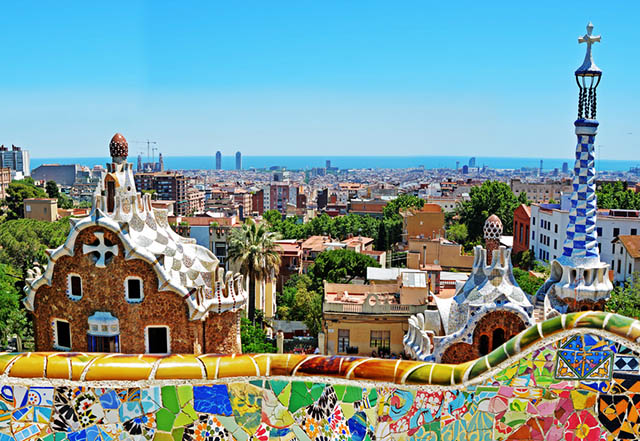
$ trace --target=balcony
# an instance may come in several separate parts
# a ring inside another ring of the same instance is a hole
[[[376,294],[369,294],[364,303],[349,303],[323,302],[323,313],[330,313],[366,314],[391,314],[412,315],[424,311],[429,308],[427,304],[421,305],[411,305],[392,303],[383,300],[379,301]]]

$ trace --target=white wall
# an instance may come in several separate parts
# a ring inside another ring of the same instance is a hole
[[[532,204],[531,209],[530,245],[534,250],[536,260],[541,261],[546,260],[550,261],[561,256],[569,217],[568,211],[558,209],[546,210],[541,210],[539,205]],[[640,233],[640,218],[615,217],[604,214],[598,214],[596,224],[601,261],[610,264],[617,276],[617,259],[623,259],[619,249],[614,257],[613,253],[612,241],[616,235],[631,235]],[[549,222],[549,229],[542,228],[543,222]],[[542,237],[549,237],[548,241],[542,242]]]

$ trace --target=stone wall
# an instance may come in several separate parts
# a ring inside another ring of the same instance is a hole
[[[240,342],[240,319],[242,311],[232,312],[234,311],[228,311],[221,314],[210,314],[207,318],[204,324],[204,351],[208,353],[223,353],[227,354],[238,353],[242,353],[242,348]]]
[[[442,363],[461,363],[478,358],[517,334],[525,328],[523,320],[516,314],[510,311],[498,310],[487,314],[479,320],[474,329],[473,334],[473,344],[462,342],[453,344],[443,352]],[[495,330],[503,331],[504,340],[500,342],[493,342]]]
[[[358,441],[441,440],[594,440],[638,439],[640,420],[635,403],[639,402],[640,380],[640,322],[613,314],[586,312],[558,317],[526,330],[484,358],[456,366],[411,361],[284,354],[260,354],[252,356],[169,356],[165,357],[56,354],[0,354],[0,440],[214,440],[354,440]]]
[[[120,351],[124,353],[145,353],[145,326],[166,325],[170,327],[170,344],[172,353],[193,353],[197,343],[202,341],[202,323],[188,321],[188,306],[179,294],[168,291],[158,292],[158,279],[152,267],[140,259],[125,260],[124,248],[117,235],[108,230],[92,226],[81,232],[75,242],[74,256],[65,256],[57,260],[51,286],[40,286],[35,297],[34,321],[36,348],[41,351],[52,351],[54,342],[52,321],[56,318],[70,321],[72,351],[88,351],[88,317],[97,311],[109,312],[120,320]],[[94,232],[104,232],[105,240],[118,246],[118,255],[104,268],[97,267],[89,255],[82,252],[82,244],[91,244],[95,239]],[[129,276],[137,276],[143,280],[144,300],[139,303],[128,303],[125,298],[125,279]],[[70,272],[81,276],[83,293],[79,300],[73,300],[67,296],[67,276]],[[211,352],[219,352],[211,345]]]

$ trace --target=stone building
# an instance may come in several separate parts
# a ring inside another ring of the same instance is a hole
[[[499,245],[502,232],[502,224],[497,216],[493,215],[486,220],[484,228],[485,248],[476,245],[472,272],[466,282],[458,284],[454,298],[434,297],[440,317],[440,326],[433,326],[433,320],[427,318],[424,313],[417,313],[409,319],[409,330],[403,341],[406,353],[414,358],[445,363],[459,363],[476,359],[489,353],[526,328],[534,324],[534,306],[514,278],[510,258],[511,250]]]
[[[166,210],[154,208],[149,195],[141,196],[136,190],[132,167],[126,160],[128,149],[127,143],[122,135],[116,134],[109,145],[113,163],[108,164],[108,172],[96,191],[90,216],[75,221],[64,244],[55,250],[49,250],[49,261],[43,273],[38,269],[30,273],[27,279],[25,306],[33,313],[36,347],[39,351],[86,351],[158,354],[216,352],[232,353],[241,351],[239,323],[241,311],[247,299],[242,276],[222,270],[216,256],[193,240],[179,236],[169,228]]]

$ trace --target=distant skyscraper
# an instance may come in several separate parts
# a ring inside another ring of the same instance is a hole
[[[460,161],[456,161],[456,171],[460,170],[459,169],[459,167]]]
[[[539,175],[542,175],[543,171],[543,161],[541,158],[539,168]]]
[[[215,158],[216,162],[216,170],[221,170],[222,168],[222,156],[221,151],[217,151],[216,154]]]
[[[30,176],[30,156],[28,151],[24,150],[20,147],[12,145],[11,150],[3,145],[0,148],[0,168],[9,168],[13,171],[20,172],[25,176]]]
[[[471,168],[476,167],[476,159],[475,157],[471,157],[469,161],[468,167],[469,166]]]
[[[469,166],[465,165],[462,168],[462,173],[464,174],[468,174],[469,172]]]
[[[331,160],[326,160],[326,167],[327,169],[331,168]]]
[[[566,174],[567,173],[569,172],[568,166],[568,162],[563,162],[562,169],[562,173]]]
[[[162,153],[159,153],[158,166],[159,171],[164,171],[164,165]]]
[[[142,172],[143,171],[142,158],[141,154],[138,155],[137,166],[137,170],[138,172]]]
[[[235,156],[236,164],[236,170],[242,170],[242,160],[241,153],[242,152],[238,151]]]

